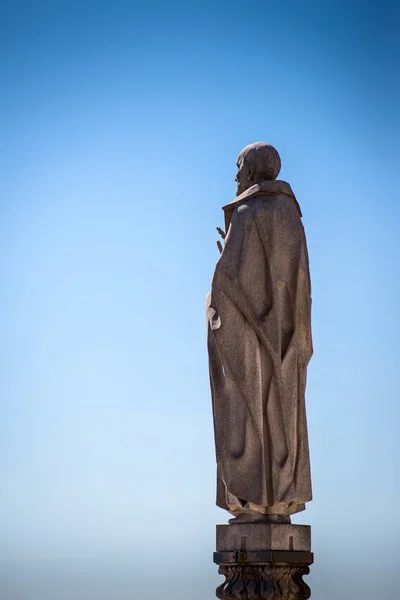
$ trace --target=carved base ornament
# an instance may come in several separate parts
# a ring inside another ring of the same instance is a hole
[[[219,567],[219,573],[227,578],[217,589],[216,594],[219,600],[308,600],[311,595],[311,590],[301,577],[309,573],[309,565],[287,564],[233,564],[229,565],[225,564]]]

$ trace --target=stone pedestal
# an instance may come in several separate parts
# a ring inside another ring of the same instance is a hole
[[[214,554],[214,562],[219,565],[219,573],[225,576],[226,580],[217,588],[216,595],[221,600],[308,600],[311,595],[310,589],[302,579],[303,575],[309,574],[309,566],[313,561],[313,555],[311,551],[311,526],[258,522],[260,523],[235,523],[217,526],[217,550]]]

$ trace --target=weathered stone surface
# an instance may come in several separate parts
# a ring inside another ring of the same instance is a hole
[[[218,572],[225,577],[225,581],[217,588],[216,593],[218,600],[308,600],[312,594],[308,585],[301,578],[309,573],[309,567],[305,565],[292,565],[288,564],[274,565],[248,565],[237,564],[233,565],[221,565]]]
[[[273,147],[259,143],[245,148],[238,158],[238,198],[224,207],[226,232],[225,243],[215,269],[211,291],[207,299],[208,345],[217,463],[217,504],[234,515],[291,514],[302,510],[312,497],[305,403],[306,369],[312,353],[311,322],[311,292],[307,249],[300,209],[290,185],[286,182],[274,180],[280,169],[279,155]]]
[[[255,551],[274,550],[311,552],[311,527],[306,525],[260,523],[238,524],[232,523],[228,525],[217,525],[216,532],[216,546],[217,552],[246,551]]]

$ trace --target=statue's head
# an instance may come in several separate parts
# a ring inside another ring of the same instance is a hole
[[[256,142],[245,147],[239,155],[237,162],[238,169],[235,180],[237,183],[237,196],[253,185],[266,180],[274,180],[278,176],[281,166],[281,162],[279,154],[273,146],[262,142]]]

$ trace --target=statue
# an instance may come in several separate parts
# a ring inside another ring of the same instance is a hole
[[[237,198],[222,208],[225,214],[225,232],[217,228],[224,239],[224,247],[218,242],[221,253],[215,269],[211,290],[207,298],[208,347],[217,463],[217,505],[227,510],[236,518],[230,521],[247,523],[260,521],[290,523],[290,515],[305,509],[305,504],[312,499],[310,468],[305,403],[306,369],[312,354],[311,315],[311,291],[307,248],[300,209],[289,183],[276,180],[282,163],[276,148],[264,143],[255,143],[244,148],[237,160]]]

